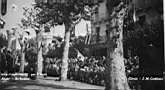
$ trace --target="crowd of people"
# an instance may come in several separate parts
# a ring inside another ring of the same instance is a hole
[[[105,62],[105,58],[104,56],[102,57],[89,57],[91,58],[86,57],[82,60],[80,57],[76,58],[70,58],[68,62],[69,62],[68,71],[68,78],[70,79],[79,81],[88,83],[100,85],[104,85],[104,72],[105,68],[104,67]],[[46,58],[45,63],[46,64],[44,70],[45,71],[46,71],[48,75],[59,76],[60,74],[61,63],[61,59],[55,58]]]
[[[106,57],[104,56],[90,56],[92,57],[88,57],[80,58],[82,57],[73,58],[69,58],[68,63],[68,78],[74,80],[88,83],[98,85],[104,85],[105,80],[104,75],[105,77],[104,69],[105,71]],[[6,48],[1,48],[0,57],[0,64],[1,73],[8,73],[19,72],[19,66],[21,65],[17,65],[19,61],[19,54],[9,50]],[[61,58],[43,57],[43,73],[48,75],[55,76],[60,76],[61,70]],[[26,62],[28,63],[25,67],[25,72],[35,73],[36,69],[36,64],[37,58],[35,53],[26,53]],[[132,60],[125,60],[126,68],[126,73],[127,75],[135,71],[134,68],[134,67],[139,68],[137,67],[138,63],[134,63],[135,59],[130,59]]]
[[[104,69],[105,63],[105,58],[104,56],[102,57],[91,57],[89,58],[85,57],[84,60],[79,59],[81,58],[74,59],[70,59],[69,61],[69,65],[68,78],[75,80],[77,80],[83,82],[89,83],[97,85],[104,85],[104,73],[105,67]]]
[[[15,51],[12,51],[6,48],[6,47],[2,47],[4,48],[1,48],[0,53],[0,72],[3,73],[12,73],[18,71],[16,67],[17,67],[16,63],[18,62],[18,58]]]
[[[68,70],[68,77],[69,79],[79,81],[88,83],[98,85],[104,85],[105,79],[105,71],[104,73],[105,68],[105,64],[106,64],[105,60],[106,60],[105,56],[96,57],[92,56],[90,57],[85,57],[83,60],[81,57],[75,58],[70,58],[68,62],[69,63]],[[61,59],[57,58],[45,58],[48,59],[44,62],[46,62],[46,68],[43,68],[48,71],[46,71],[48,75],[59,76],[60,74],[61,63]],[[138,69],[137,64],[138,66],[137,62],[135,63],[132,61],[133,59],[129,60],[125,60],[126,68],[126,72],[127,76],[135,72],[137,72],[137,67]]]

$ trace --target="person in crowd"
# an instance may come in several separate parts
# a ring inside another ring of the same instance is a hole
[[[31,55],[31,57],[30,55],[28,59],[27,57],[28,61],[28,77],[33,78],[32,73],[33,75],[36,71],[36,65],[37,59],[35,55]]]
[[[46,75],[43,76],[46,77],[47,77],[47,74],[48,68],[50,63],[50,59],[49,58],[45,58],[43,62],[44,68],[44,74],[46,74]]]
[[[6,58],[4,52],[4,47],[2,48],[1,46],[0,53],[0,80],[2,78],[1,75],[2,72],[3,74],[6,70]]]

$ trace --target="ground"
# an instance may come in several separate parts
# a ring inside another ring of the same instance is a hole
[[[46,77],[48,78],[44,78],[36,80],[23,80],[7,81],[1,80],[0,83],[0,90],[104,90],[105,87],[103,86],[98,86],[85,83],[75,81],[71,80],[65,81],[57,81],[57,78],[53,77]],[[163,83],[163,80],[145,80],[141,82],[141,89],[139,89],[140,90],[165,90],[163,86],[165,85],[165,83]],[[136,85],[136,84],[134,83],[138,81],[129,81],[133,84]],[[131,86],[132,90],[138,90],[138,89],[133,89]]]
[[[93,85],[80,82],[68,80],[69,81],[56,81],[55,78],[49,77],[46,78],[37,80],[26,80],[10,81],[1,81],[0,84],[1,84],[0,86],[0,90],[104,90],[104,87],[102,86],[97,86]]]

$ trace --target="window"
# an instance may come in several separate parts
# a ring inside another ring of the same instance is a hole
[[[140,16],[139,17],[139,22],[141,26],[143,25],[146,19],[146,16],[144,15]]]

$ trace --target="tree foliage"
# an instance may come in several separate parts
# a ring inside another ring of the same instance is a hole
[[[41,24],[45,24],[48,23],[52,26],[65,24],[67,23],[72,24],[76,24],[82,19],[88,20],[90,19],[90,15],[94,12],[95,9],[98,5],[100,1],[104,1],[102,0],[61,0],[63,1],[57,0],[58,1],[54,0],[48,0],[48,2],[37,2],[35,6],[35,10],[36,9],[40,11],[37,15],[38,18],[36,18],[37,22]],[[55,1],[57,2],[54,2]]]
[[[149,47],[151,45],[154,47],[158,47],[162,48],[163,46],[163,21],[161,20],[156,21],[158,22],[154,22],[150,24],[147,23],[147,22],[140,20],[136,22],[134,22],[133,17],[133,11],[129,11],[129,12],[125,18],[124,25],[125,23],[124,28],[124,45],[125,49],[133,49],[131,50],[135,53],[136,50],[136,56],[138,51],[139,50],[143,47]]]
[[[86,46],[85,41],[85,37],[81,36],[80,36],[76,38],[72,41],[72,47],[73,47],[80,51],[82,54],[87,56],[87,51],[85,49]]]
[[[138,21],[134,22],[133,17],[134,12],[133,9],[129,9],[129,10],[126,17],[125,16],[124,25],[124,56],[127,60],[126,61],[127,63],[125,64],[128,64],[128,62],[132,63],[132,71],[137,70],[143,70],[143,72],[146,75],[150,74],[151,75],[156,75],[156,73],[158,73],[162,71],[163,65],[162,66],[163,60],[162,61],[163,51],[163,20],[159,19],[161,18],[159,16],[158,19],[153,22],[149,23],[146,22],[146,20],[139,19]],[[142,75],[142,73],[138,71],[138,75]],[[138,66],[133,64],[137,64],[138,62]],[[132,74],[136,75],[135,74],[134,71]],[[129,68],[128,66],[127,68]]]
[[[24,29],[31,28],[32,28],[37,31],[39,31],[41,27],[41,24],[40,24],[36,21],[37,15],[39,12],[38,10],[33,8],[34,7],[31,8],[27,7],[23,7],[24,13],[23,11],[23,16],[24,16],[21,20],[21,24],[19,24],[20,27]]]

